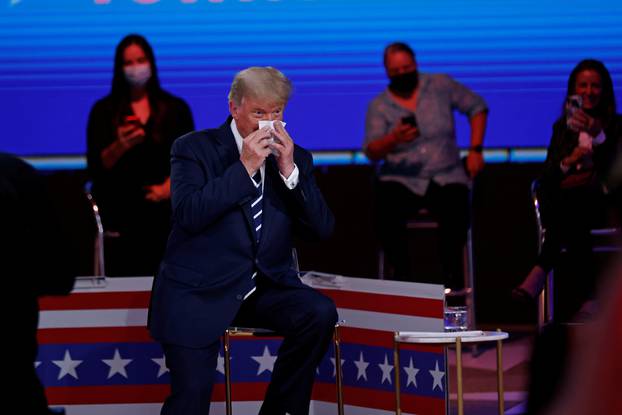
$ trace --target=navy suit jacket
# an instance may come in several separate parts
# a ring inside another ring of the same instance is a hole
[[[160,342],[192,347],[204,347],[219,338],[233,320],[245,295],[255,285],[250,276],[256,271],[263,277],[285,286],[303,286],[292,266],[292,238],[294,234],[304,237],[327,238],[334,228],[334,219],[314,181],[311,153],[296,145],[294,152],[294,160],[299,170],[299,184],[292,190],[288,189],[281,178],[273,155],[267,158],[265,173],[261,240],[256,242],[249,205],[259,194],[241,161],[231,128],[229,119],[219,128],[189,133],[175,141],[171,154],[171,171],[173,223],[165,254],[153,287],[149,323],[152,336]]]

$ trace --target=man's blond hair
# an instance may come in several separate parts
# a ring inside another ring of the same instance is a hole
[[[250,67],[237,73],[233,80],[229,94],[228,99],[237,105],[241,105],[243,98],[248,98],[266,100],[273,103],[286,104],[288,101],[292,91],[292,85],[289,79],[280,71],[272,67]]]

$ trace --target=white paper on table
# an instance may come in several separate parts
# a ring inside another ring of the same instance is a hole
[[[479,330],[474,330],[472,331],[464,331],[442,332],[400,332],[401,337],[429,338],[459,337],[475,337],[483,335],[483,331]]]

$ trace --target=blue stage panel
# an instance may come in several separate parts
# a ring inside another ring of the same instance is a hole
[[[451,0],[438,2],[403,0],[285,0],[223,1],[142,0],[3,0],[0,4],[0,122],[3,127],[0,149],[23,155],[82,155],[85,150],[85,130],[90,105],[109,91],[115,45],[124,35],[133,32],[144,34],[154,46],[163,87],[189,101],[198,129],[219,125],[227,114],[226,97],[231,79],[237,70],[253,65],[274,65],[294,81],[295,93],[285,115],[294,140],[313,150],[348,150],[360,148],[364,132],[364,117],[368,102],[387,85],[380,54],[387,43],[397,40],[409,42],[417,52],[421,71],[447,73],[484,95],[491,108],[486,144],[495,147],[546,147],[552,122],[559,114],[569,72],[580,59],[591,57],[603,60],[611,71],[619,97],[622,93],[622,4],[619,0],[581,1],[576,0],[524,1]],[[460,116],[457,125],[460,145],[468,145],[468,124]]]

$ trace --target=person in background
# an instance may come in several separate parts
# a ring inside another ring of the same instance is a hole
[[[105,230],[118,234],[107,253],[107,275],[153,275],[162,256],[170,226],[170,151],[173,141],[178,137],[194,129],[192,114],[186,102],[161,89],[153,50],[145,38],[139,35],[131,34],[122,39],[116,48],[111,93],[95,103],[90,113],[87,130],[87,152],[88,172],[93,182],[93,193],[99,205]]]
[[[552,344],[546,344],[540,356],[544,359],[563,362],[563,367],[557,372],[549,366],[539,367],[532,365],[531,381],[543,375],[553,380],[554,390],[550,387],[544,388],[552,391],[543,401],[541,393],[534,393],[533,405],[527,409],[529,415],[565,415],[622,414],[622,401],[619,397],[619,376],[622,369],[622,326],[619,322],[622,317],[622,258],[618,255],[617,259],[611,262],[599,282],[595,303],[595,311],[590,319],[580,324],[564,324],[567,344],[555,350]],[[622,157],[618,156],[612,167],[610,177],[607,182],[610,191],[613,213],[618,219],[622,218]],[[529,403],[531,403],[532,391],[540,385],[530,387]],[[548,369],[552,374],[544,375]]]
[[[439,223],[441,262],[445,287],[459,293],[464,287],[463,250],[469,225],[469,179],[475,177],[483,168],[482,148],[488,112],[486,103],[481,97],[447,75],[420,73],[413,50],[405,43],[393,43],[386,47],[384,53],[384,67],[390,82],[387,88],[370,103],[367,113],[364,151],[372,161],[384,161],[380,168],[377,193],[377,206],[379,237],[389,263],[394,268],[394,278],[402,280],[411,279],[412,272],[409,258],[406,221],[424,206],[435,214]],[[455,134],[453,112],[455,108],[469,118],[471,129],[471,144],[466,161],[466,172],[460,157]]]
[[[602,62],[587,58],[576,65],[569,76],[566,95],[561,116],[554,123],[543,174],[540,181],[540,203],[543,223],[546,229],[545,240],[535,265],[524,280],[512,293],[512,297],[533,303],[543,289],[548,272],[558,263],[562,247],[566,248],[573,272],[577,275],[576,283],[582,285],[577,291],[584,297],[577,302],[581,304],[595,294],[596,269],[592,252],[591,229],[606,225],[611,209],[611,197],[607,182],[613,163],[619,153],[622,142],[622,117],[616,113],[616,102],[610,73]]]
[[[20,408],[16,412],[34,415],[44,415],[65,412],[49,410],[43,387],[36,373],[35,362],[38,352],[37,333],[39,314],[38,298],[45,295],[66,295],[72,290],[76,272],[74,265],[77,261],[72,261],[70,242],[64,233],[57,213],[42,179],[29,164],[9,154],[0,153],[0,258],[5,296],[5,309],[9,316],[5,320],[3,328],[7,339],[4,346],[7,357],[4,370],[10,377],[10,381],[5,382],[4,391],[5,395],[4,404],[7,408]]]
[[[250,67],[235,75],[229,95],[230,117],[218,128],[194,132],[176,140],[172,150],[172,175],[173,225],[166,252],[152,290],[149,326],[152,336],[162,344],[171,379],[171,392],[162,409],[162,415],[196,415],[208,413],[222,333],[230,325],[270,329],[284,336],[260,413],[264,415],[308,415],[312,388],[318,364],[327,351],[337,318],[336,308],[332,300],[301,282],[292,259],[293,238],[328,238],[334,227],[334,218],[314,180],[312,155],[296,144],[284,128],[283,113],[291,93],[291,83],[280,71],[271,67]]]

